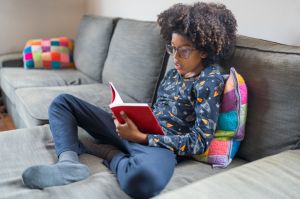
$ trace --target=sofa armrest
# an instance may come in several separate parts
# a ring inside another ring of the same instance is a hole
[[[176,199],[187,198],[191,199],[202,198],[216,199],[225,198],[278,198],[299,198],[300,192],[300,176],[299,178],[300,170],[300,149],[296,150],[290,150],[252,162],[204,179],[179,189],[159,195],[154,199],[170,199],[168,198]]]
[[[14,52],[16,53],[12,53],[4,54],[0,55],[0,68],[5,67],[23,67],[23,57],[22,52]]]

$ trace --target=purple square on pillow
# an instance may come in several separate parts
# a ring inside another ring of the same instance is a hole
[[[50,46],[42,46],[42,52],[50,52]]]

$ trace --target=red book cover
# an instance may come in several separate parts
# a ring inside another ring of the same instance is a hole
[[[120,114],[121,111],[124,111],[127,115],[135,124],[141,132],[149,134],[157,134],[164,135],[162,129],[148,104],[144,103],[124,103],[121,98],[114,86],[111,82],[109,82],[111,89],[112,95],[111,100],[111,104],[109,104],[109,106],[117,120],[122,124],[125,122],[122,118]]]

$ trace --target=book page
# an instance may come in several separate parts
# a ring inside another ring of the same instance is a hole
[[[119,94],[114,86],[112,82],[109,82],[111,88],[112,94],[111,98],[111,102],[112,106],[114,104],[122,104],[124,103]]]

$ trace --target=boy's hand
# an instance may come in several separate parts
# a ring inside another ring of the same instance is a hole
[[[125,112],[121,111],[120,114],[123,119],[126,122],[123,124],[119,123],[117,119],[114,119],[114,122],[116,126],[116,130],[119,136],[124,139],[134,142],[142,144],[147,144],[147,135],[139,131],[137,127],[133,122],[126,114]]]

